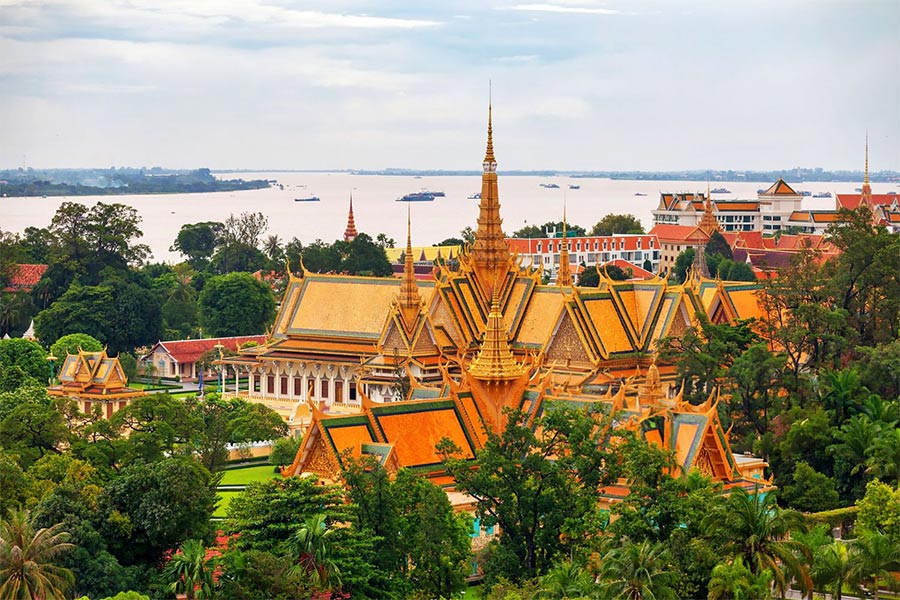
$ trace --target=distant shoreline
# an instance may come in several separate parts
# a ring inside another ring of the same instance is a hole
[[[793,169],[780,171],[695,170],[683,171],[574,171],[550,170],[498,170],[498,175],[506,176],[557,177],[642,181],[701,181],[708,180],[712,183],[725,183],[746,182],[770,184],[780,178],[790,183],[822,182],[827,183],[845,183],[862,182],[864,175],[863,171],[831,171],[811,169]],[[344,169],[213,169],[211,173],[308,173],[312,174],[335,173],[368,176],[424,177],[429,176],[454,177],[459,176],[479,176],[483,173],[478,170],[421,170],[390,168],[378,170]],[[900,171],[880,171],[868,174],[872,183],[900,183]]]

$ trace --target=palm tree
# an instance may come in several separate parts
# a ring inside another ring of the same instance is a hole
[[[868,584],[874,595],[875,600],[879,599],[879,589],[881,581],[887,578],[892,571],[900,567],[900,550],[891,541],[889,537],[883,534],[874,532],[864,534],[854,541],[850,553],[851,570],[850,579],[858,588],[864,583]]]
[[[756,492],[751,494],[738,487],[730,495],[726,502],[704,518],[702,526],[707,535],[720,545],[727,556],[742,557],[752,574],[757,575],[767,570],[771,571],[778,589],[787,590],[788,581],[778,564],[783,564],[792,575],[800,582],[802,589],[807,590],[812,586],[808,571],[798,555],[803,557],[808,561],[812,559],[811,551],[804,543],[789,538],[791,531],[806,531],[804,517],[798,511],[778,509],[774,493],[763,494]]]
[[[668,555],[661,544],[654,545],[646,541],[639,544],[628,541],[621,546],[607,553],[603,560],[600,575],[605,593],[612,598],[630,600],[661,600],[678,598],[673,586],[677,575],[669,567]]]
[[[311,577],[316,585],[327,588],[339,587],[341,583],[339,570],[335,562],[330,558],[331,540],[335,530],[327,527],[325,514],[318,514],[307,519],[292,537],[298,557],[298,568]]]
[[[213,560],[207,558],[208,551],[201,540],[190,539],[182,543],[179,550],[171,559],[164,569],[165,577],[173,581],[169,584],[169,591],[178,594],[185,594],[187,600],[208,600],[214,597],[214,582],[213,577],[214,567]]]
[[[814,567],[812,571],[812,578],[819,588],[828,591],[834,600],[841,600],[843,585],[849,580],[853,567],[847,545],[839,540],[834,540],[832,543],[821,547],[815,554]]]
[[[66,542],[70,534],[61,530],[62,524],[56,524],[48,528],[35,529],[29,511],[12,510],[7,519],[0,522],[0,600],[35,600],[49,598],[62,598],[74,584],[74,577],[71,571],[54,564],[54,560],[59,554],[75,546]]]
[[[855,465],[849,474],[855,475],[865,468],[865,463],[871,452],[874,442],[878,438],[880,429],[878,423],[874,422],[866,415],[854,415],[843,424],[835,437],[841,442],[828,447],[828,452],[846,459],[847,464]]]
[[[871,469],[884,479],[895,481],[895,489],[900,489],[900,428],[889,428],[889,429],[881,434],[875,442],[871,457],[868,462]]]
[[[272,261],[279,262],[283,259],[283,252],[281,240],[278,235],[274,234],[267,236],[263,243],[263,251]]]
[[[595,586],[592,577],[579,565],[573,562],[565,562],[557,564],[541,578],[541,591],[538,597],[556,600],[568,598],[579,598],[589,596]]]
[[[768,570],[756,575],[750,572],[740,556],[732,561],[715,565],[708,586],[708,600],[768,600],[771,596],[770,591],[772,579],[772,574]]]
[[[834,411],[834,423],[838,424],[843,423],[851,410],[858,410],[859,406],[858,400],[862,386],[858,372],[853,367],[837,371],[828,371],[827,376],[829,390],[822,399],[825,407]]]

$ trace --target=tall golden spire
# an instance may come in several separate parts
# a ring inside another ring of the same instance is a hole
[[[417,288],[411,242],[411,225],[410,206],[407,202],[408,215],[407,242],[405,253],[404,273],[400,291],[399,302],[402,320],[408,332],[412,332],[420,312],[422,301]]]
[[[567,236],[566,203],[564,197],[563,231],[562,232],[562,246],[559,254],[560,262],[557,274],[557,285],[561,287],[568,287],[572,285],[572,277],[569,260],[569,256]]]
[[[868,148],[868,132],[866,132],[865,151],[865,160],[864,181],[861,190],[860,204],[866,204],[870,209],[873,208],[871,187],[869,181],[869,171]]]
[[[509,251],[506,243],[499,211],[500,206],[496,170],[497,165],[494,153],[492,137],[492,106],[489,102],[489,111],[486,152],[483,164],[482,189],[479,208],[478,225],[472,250],[472,254],[476,273],[484,291],[492,294],[495,287],[502,284],[502,274],[500,270],[509,261]]]
[[[352,200],[352,192],[350,195],[350,200],[348,218],[347,225],[344,234],[344,241],[349,242],[353,241],[357,237],[358,233],[355,227],[355,223],[354,218]]]
[[[496,381],[506,381],[518,378],[524,371],[523,366],[517,363],[509,347],[508,335],[503,322],[498,290],[496,288],[492,295],[491,307],[480,351],[469,368],[469,373],[474,377],[481,380]]]
[[[704,210],[704,214],[699,225],[699,228],[709,235],[718,230],[719,229],[719,225],[715,215],[711,200],[709,188],[709,181],[708,183],[708,188]]]

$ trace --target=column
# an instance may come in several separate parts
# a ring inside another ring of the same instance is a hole
[[[281,374],[280,367],[277,362],[275,365],[275,374],[274,380],[275,384],[274,389],[275,399],[280,399],[280,391],[281,387],[280,382]]]

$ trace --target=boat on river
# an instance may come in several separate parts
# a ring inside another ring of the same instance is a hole
[[[417,192],[405,195],[397,199],[398,202],[425,202],[434,201],[435,196],[432,192]]]
[[[320,198],[316,196],[310,196],[312,197],[296,198],[293,200],[296,202],[319,202]]]

